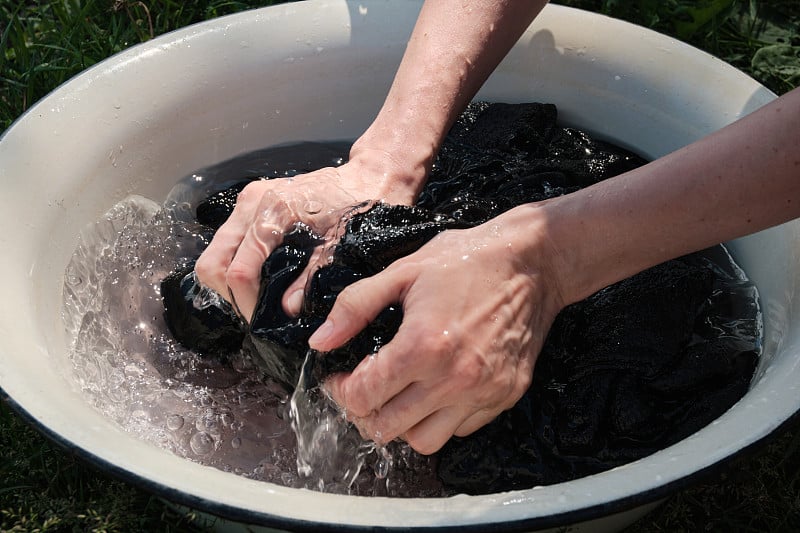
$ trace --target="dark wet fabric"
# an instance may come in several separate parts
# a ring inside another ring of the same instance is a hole
[[[160,289],[165,309],[164,313],[167,325],[174,338],[184,345],[202,354],[214,354],[218,356],[226,356],[240,351],[246,334],[244,326],[233,311],[232,307],[223,301],[221,306],[208,306],[201,309],[194,302],[200,295],[201,288],[194,280],[194,262],[184,267],[177,269],[161,282]]]
[[[533,385],[517,405],[471,436],[452,439],[438,454],[440,479],[451,492],[488,493],[558,482],[605,470],[653,453],[695,432],[723,413],[746,392],[759,352],[758,296],[721,246],[662,264],[614,285],[562,311],[552,327],[535,369]],[[350,283],[378,272],[398,258],[413,252],[442,230],[475,226],[517,205],[566,194],[641,165],[645,160],[617,147],[591,139],[583,132],[558,126],[556,109],[553,105],[472,103],[448,135],[417,205],[410,207],[379,204],[352,216],[328,266],[317,271],[310,281],[300,317],[292,318],[282,313],[281,294],[304,268],[318,239],[300,225],[264,263],[260,299],[244,344],[267,375],[293,388],[297,383],[309,336],[326,317],[338,293]],[[392,305],[346,346],[329,353],[314,354],[303,378],[310,385],[333,372],[352,370],[360,360],[391,340],[402,319],[402,309]],[[236,198],[232,191],[222,191],[198,206],[198,220],[214,229],[226,218]]]

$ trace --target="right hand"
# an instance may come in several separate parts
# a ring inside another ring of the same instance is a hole
[[[328,242],[335,238],[342,219],[361,203],[379,200],[395,204],[412,204],[418,193],[397,163],[387,153],[376,150],[351,151],[351,160],[339,167],[324,168],[310,173],[289,178],[256,181],[247,185],[239,195],[231,216],[217,231],[212,241],[196,262],[195,269],[200,282],[214,290],[231,302],[245,320],[249,321],[256,306],[262,265],[269,255],[282,243],[284,234],[292,230],[296,223],[301,222]],[[306,282],[321,254],[321,247],[315,253],[306,269],[287,290],[282,301],[285,311],[293,316],[299,313]]]
[[[383,444],[399,437],[423,455],[438,451],[452,435],[467,436],[516,404],[531,383],[534,365],[555,316],[565,306],[563,269],[543,210],[532,204],[509,211],[475,228],[443,231],[417,251],[399,259],[380,272],[349,285],[338,296],[326,321],[309,339],[310,347],[324,353],[342,346],[366,326],[388,305],[402,304],[403,321],[393,338],[376,353],[365,357],[352,372],[329,375],[324,386],[364,437]]]

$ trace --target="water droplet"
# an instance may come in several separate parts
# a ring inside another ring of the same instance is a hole
[[[377,451],[378,453],[378,457],[374,465],[374,470],[375,474],[378,479],[384,479],[388,476],[392,463],[392,457],[388,450],[385,446],[381,446]]]
[[[214,449],[215,442],[212,436],[205,432],[201,431],[194,434],[190,440],[190,447],[193,452],[198,455],[206,455],[212,452]]]
[[[223,412],[219,417],[222,424],[226,426],[233,427],[233,426],[235,419],[233,414],[229,412]]]
[[[237,449],[241,446],[242,442],[242,440],[240,437],[236,437],[232,439],[230,444],[233,449]]]
[[[181,415],[173,414],[168,417],[166,423],[169,430],[175,431],[183,427],[184,423],[184,419]]]

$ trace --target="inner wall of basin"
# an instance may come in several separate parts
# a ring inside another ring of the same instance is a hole
[[[279,39],[257,51],[240,50],[215,60],[212,55],[198,59],[199,38],[213,51],[231,45],[223,32],[194,32],[139,58],[137,50],[121,56],[110,73],[99,65],[77,84],[63,88],[47,104],[30,110],[49,122],[40,149],[48,157],[30,180],[14,184],[14,193],[31,204],[14,208],[20,221],[30,216],[36,220],[27,230],[25,264],[17,269],[28,282],[19,290],[21,306],[29,311],[20,318],[31,322],[39,351],[30,357],[45,373],[66,376],[65,390],[49,390],[31,382],[30,401],[54,402],[54,395],[80,407],[82,399],[74,383],[69,383],[70,369],[60,312],[63,273],[81,230],[128,194],[136,193],[160,201],[178,178],[196,169],[257,148],[294,141],[354,138],[366,127],[379,108],[398,63],[411,24],[397,24],[406,30],[380,29],[385,48],[326,40],[326,49],[318,54],[297,51],[294,35],[283,48]],[[725,95],[714,95],[694,78],[677,89],[642,61],[632,61],[614,40],[598,36],[596,43],[576,29],[559,36],[556,45],[551,31],[532,28],[488,82],[478,98],[507,102],[542,101],[558,104],[563,120],[656,158],[762,105],[773,97],[753,82],[741,83],[740,75],[728,68],[704,69],[717,87],[726,87]],[[753,386],[770,393],[780,386],[779,375],[792,373],[796,339],[790,328],[798,278],[796,250],[800,250],[800,232],[794,222],[733,243],[733,254],[760,289],[764,308],[766,353]],[[85,433],[112,428],[87,412]],[[107,451],[105,458],[126,465],[133,461],[126,450]],[[177,460],[166,452],[148,468],[157,479],[159,467]],[[36,141],[20,157],[37,158]],[[57,430],[63,423],[55,412],[48,422]],[[202,488],[210,499],[220,496],[210,487]],[[142,87],[159,87],[155,96]],[[256,29],[252,29],[252,42],[259,42]],[[50,167],[50,180],[40,174]],[[97,84],[105,84],[107,91],[97,91]],[[537,24],[548,24],[544,15]]]
[[[85,161],[74,161],[77,184],[65,179],[49,192],[48,207],[59,206],[57,223],[45,232],[52,236],[34,268],[44,274],[37,286],[44,311],[50,309],[45,292],[60,295],[63,271],[81,229],[101,216],[108,208],[128,194],[136,193],[160,202],[178,179],[194,170],[258,148],[296,141],[353,139],[364,130],[380,106],[399,59],[398,51],[388,56],[367,50],[357,54],[329,51],[330,56],[306,59],[305,72],[315,77],[297,85],[297,74],[283,64],[268,66],[276,80],[290,79],[295,82],[273,85],[261,95],[249,89],[262,83],[261,66],[248,67],[243,77],[235,65],[214,65],[223,69],[213,74],[218,83],[200,83],[204,90],[189,89],[190,82],[183,81],[178,89],[159,96],[159,103],[143,106],[147,98],[136,93],[110,96],[102,122],[111,123],[108,131],[81,143]],[[701,101],[700,90],[677,101],[659,77],[644,75],[612,61],[605,64],[581,51],[573,53],[553,46],[549,31],[534,32],[528,44],[536,53],[515,49],[478,94],[479,99],[509,102],[536,101],[557,103],[562,124],[576,127],[652,158],[668,153],[768,101],[772,95],[757,90],[740,111],[719,112],[710,101],[704,112],[686,116],[687,104]],[[790,270],[791,257],[770,262],[772,269],[758,260],[766,249],[774,249],[796,240],[792,225],[731,245],[736,258],[757,284],[763,296],[780,295],[767,309],[767,342],[776,346],[785,327],[789,292],[773,286]],[[54,353],[63,353],[66,342],[59,327],[41,331]],[[315,89],[303,94],[303,87],[325,86],[324,101]],[[347,72],[348,83],[329,83],[340,73]],[[135,109],[150,107],[145,114]],[[777,322],[785,325],[769,330]],[[762,252],[749,253],[754,246]],[[76,153],[65,147],[64,153]]]

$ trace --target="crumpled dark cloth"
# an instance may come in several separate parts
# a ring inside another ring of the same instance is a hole
[[[758,295],[721,246],[662,264],[598,292],[590,298],[564,309],[556,318],[537,363],[532,386],[515,407],[467,438],[452,438],[438,454],[440,479],[450,491],[479,494],[550,484],[606,470],[653,453],[711,423],[745,394],[760,351]],[[330,264],[312,275],[299,318],[284,315],[279,299],[288,286],[305,267],[319,240],[305,227],[299,225],[263,264],[259,302],[248,332],[228,309],[230,342],[238,328],[239,340],[221,348],[214,344],[213,336],[199,334],[196,321],[184,332],[171,327],[177,339],[202,353],[228,352],[242,344],[268,375],[292,389],[299,380],[309,336],[322,322],[342,288],[419,249],[441,230],[476,226],[515,206],[569,193],[646,163],[636,155],[613,145],[592,139],[582,131],[558,126],[555,105],[472,103],[453,127],[438,155],[429,180],[415,207],[379,204],[351,216]],[[400,306],[391,306],[346,346],[325,354],[313,354],[303,378],[308,386],[320,382],[331,373],[352,370],[362,358],[389,342],[403,319]],[[197,208],[198,221],[215,230],[230,213],[241,184],[211,196]],[[185,305],[165,303],[170,324],[180,322],[169,313],[192,311]],[[225,317],[214,316],[213,328],[219,328]],[[197,339],[213,338],[209,344],[198,345]]]

